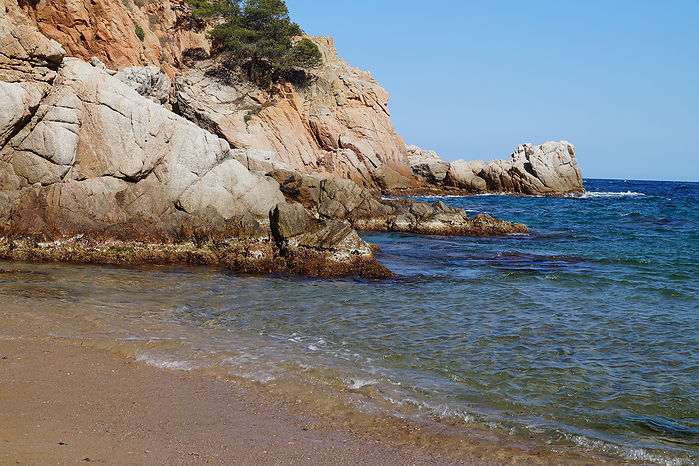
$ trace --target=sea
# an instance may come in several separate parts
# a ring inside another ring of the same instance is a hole
[[[128,268],[78,265],[0,262],[0,338],[33,337],[74,341],[116,351],[149,365],[180,371],[208,371],[266,386],[322,387],[321,392],[345,399],[357,411],[449,427],[450,432],[487,432],[516,444],[532,442],[553,451],[575,451],[593,458],[644,464],[699,464],[699,183],[588,179],[582,197],[537,197],[496,195],[420,198],[527,224],[532,233],[485,238],[447,237],[367,232],[362,238],[381,247],[377,255],[398,276],[387,280],[318,279],[278,276],[240,276],[215,268],[175,267]]]

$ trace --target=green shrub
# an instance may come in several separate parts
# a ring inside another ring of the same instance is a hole
[[[244,120],[246,123],[252,120],[252,115],[250,113],[246,113],[248,114],[244,115]]]
[[[309,68],[320,65],[322,62],[322,56],[316,44],[307,38],[303,38],[296,43],[291,50],[289,56],[289,64],[292,66],[297,66],[303,68]]]
[[[143,41],[144,41],[145,37],[145,33],[143,29],[140,25],[136,25],[135,28],[135,33],[140,40]]]

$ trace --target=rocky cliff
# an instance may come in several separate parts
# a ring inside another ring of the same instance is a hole
[[[97,57],[110,67],[117,69],[132,66],[154,65],[165,70],[171,78],[177,70],[185,69],[187,61],[193,57],[208,55],[210,46],[205,34],[206,25],[190,16],[185,0],[0,0],[0,9],[4,9],[8,18],[14,23],[34,26],[45,36],[61,44],[68,55],[89,61],[91,57]],[[139,30],[144,32],[139,38]]]
[[[403,141],[393,127],[388,109],[388,94],[368,73],[354,68],[338,57],[332,39],[323,37],[312,38],[323,54],[323,65],[311,70],[303,85],[280,84],[264,86],[252,83],[238,70],[231,68],[218,56],[209,57],[210,46],[205,34],[209,24],[193,17],[185,0],[0,0],[0,7],[14,24],[37,28],[43,35],[60,43],[68,56],[105,63],[105,68],[126,73],[148,64],[156,72],[135,71],[143,87],[150,87],[150,91],[140,92],[223,139],[234,149],[254,150],[259,158],[271,160],[297,172],[347,178],[374,191],[411,193],[430,187],[457,189],[463,192],[503,191],[522,193],[563,193],[579,191],[579,186],[571,184],[572,176],[558,160],[559,150],[519,156],[522,162],[495,164],[456,162],[450,165],[435,163],[410,163],[421,154],[409,156]],[[150,81],[156,76],[158,70],[165,72],[167,86],[159,86],[157,96]],[[529,170],[528,167],[549,167],[553,170]],[[559,182],[550,176],[564,176]],[[536,161],[523,160],[531,155]],[[575,163],[575,156],[567,158]]]
[[[292,168],[305,173],[323,173],[350,179],[365,186],[375,188],[406,188],[417,185],[409,166],[403,141],[393,127],[388,109],[388,95],[367,72],[360,71],[338,58],[332,39],[317,36],[314,40],[323,54],[324,65],[310,71],[305,85],[280,84],[270,91],[263,90],[224,67],[216,60],[201,62],[194,69],[177,75],[176,106],[183,115],[224,138],[234,147],[259,149],[277,153],[282,161]]]
[[[226,265],[239,272],[284,272],[324,275],[359,273],[366,276],[385,276],[391,273],[376,262],[371,248],[358,235],[354,228],[390,231],[411,231],[435,234],[501,234],[527,231],[525,226],[485,217],[468,218],[464,212],[438,203],[431,205],[408,201],[385,201],[351,181],[300,174],[264,151],[240,148],[232,149],[228,141],[160,105],[165,78],[152,68],[134,68],[116,73],[96,59],[91,64],[77,58],[64,58],[65,49],[28,23],[15,21],[7,9],[0,10],[0,173],[0,258],[22,260],[65,260],[113,263],[178,262]]]
[[[116,71],[131,66],[152,65],[162,68],[171,79],[176,79],[176,92],[172,102],[181,114],[228,141],[233,148],[273,151],[291,168],[310,173],[324,173],[349,178],[363,185],[376,189],[413,187],[416,183],[408,164],[404,143],[393,127],[388,110],[388,95],[368,73],[355,69],[338,57],[331,38],[312,38],[323,52],[324,64],[311,72],[306,86],[280,85],[271,90],[260,88],[227,69],[217,59],[196,61],[209,55],[210,47],[205,35],[206,25],[192,16],[185,0],[39,0],[1,0],[13,21],[35,26],[46,36],[62,44],[68,55],[88,61],[94,56]],[[137,28],[143,30],[143,41],[138,37]]]

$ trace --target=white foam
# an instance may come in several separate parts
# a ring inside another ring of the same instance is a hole
[[[388,396],[384,396],[385,400],[395,405],[402,406],[408,405],[425,410],[440,419],[459,419],[466,424],[476,422],[476,417],[466,412],[443,405],[435,405],[409,397],[398,399]]]
[[[308,349],[312,351],[319,351],[321,347],[323,347],[327,346],[327,341],[321,338],[315,343],[308,345]]]
[[[276,379],[276,376],[265,372],[257,372],[243,371],[231,369],[227,372],[231,375],[244,378],[245,379],[260,383],[267,383],[272,381]]]
[[[440,418],[444,419],[455,418],[460,420],[465,423],[474,423],[476,420],[475,416],[464,412],[460,410],[454,409],[444,406],[433,408],[437,413]]]
[[[190,361],[170,360],[150,355],[144,352],[136,355],[135,359],[148,365],[155,367],[183,371],[190,371],[198,366]]]
[[[353,390],[358,390],[363,387],[373,385],[378,383],[378,381],[374,379],[370,379],[352,378],[345,381],[349,384],[348,389]]]
[[[636,461],[644,463],[650,463],[668,466],[680,466],[694,464],[686,459],[678,458],[669,458],[659,454],[655,454],[642,448],[625,447],[598,440],[591,439],[580,435],[575,435],[570,438],[576,445],[590,451],[595,451],[609,453],[617,455],[631,461]]]
[[[267,383],[276,379],[276,375],[261,368],[262,364],[259,363],[259,357],[249,354],[242,354],[235,356],[227,357],[222,360],[222,363],[228,366],[228,374],[250,380],[254,382]],[[254,369],[250,369],[250,367],[254,367]]]
[[[381,196],[381,200],[398,200],[418,198],[427,199],[443,199],[454,198],[469,197],[462,195],[417,195],[413,196]]]
[[[255,362],[259,360],[259,356],[247,353],[242,353],[235,356],[226,357],[221,361],[225,364],[240,366],[247,363]]]
[[[647,196],[643,193],[629,191],[623,192],[592,192],[588,191],[580,195],[571,196],[571,197],[583,199],[594,198],[609,198],[630,197]]]

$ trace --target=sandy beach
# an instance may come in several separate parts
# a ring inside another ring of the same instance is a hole
[[[314,419],[254,396],[244,396],[234,382],[205,378],[149,367],[93,349],[61,343],[26,340],[0,341],[0,464],[71,464],[92,462],[112,464],[332,464],[443,464],[449,460],[426,452],[381,444],[324,426]]]
[[[459,451],[449,451],[442,446],[416,443],[417,436],[400,440],[400,433],[357,431],[340,427],[330,419],[326,422],[314,414],[311,407],[271,399],[269,395],[233,380],[202,376],[152,367],[96,349],[62,342],[22,338],[0,342],[0,464],[74,464],[83,463],[128,464],[432,464],[482,463],[497,464],[548,463],[562,460],[577,462],[571,457],[566,458],[508,448],[493,443],[461,440]]]

